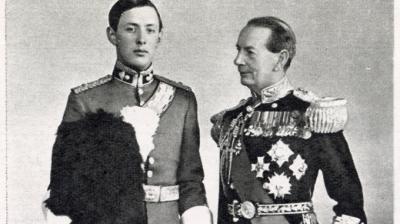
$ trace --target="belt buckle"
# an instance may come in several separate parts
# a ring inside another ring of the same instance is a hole
[[[147,185],[143,185],[143,186],[145,193],[145,201],[150,202],[158,202],[160,201],[161,187],[162,186],[155,186]]]
[[[248,201],[244,201],[246,202],[241,203],[240,210],[240,214],[243,218],[250,219],[254,218],[255,217],[257,213],[257,209],[255,205],[252,202]]]

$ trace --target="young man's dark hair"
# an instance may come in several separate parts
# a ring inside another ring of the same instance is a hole
[[[124,12],[133,8],[140,7],[148,6],[154,8],[157,14],[159,22],[159,31],[161,31],[163,27],[163,24],[158,10],[154,4],[151,1],[147,0],[119,0],[114,4],[110,10],[108,18],[110,27],[115,31],[117,31],[119,20],[121,16]]]

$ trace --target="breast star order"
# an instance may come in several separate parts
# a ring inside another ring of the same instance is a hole
[[[303,158],[299,155],[298,154],[295,160],[294,160],[292,165],[288,168],[291,169],[293,171],[293,175],[295,176],[297,180],[300,180],[303,175],[305,175],[305,173],[308,167]]]
[[[290,178],[283,173],[281,174],[274,173],[274,175],[273,176],[268,178],[270,182],[266,182],[263,184],[263,188],[269,191],[269,194],[273,194],[275,199],[280,198],[284,199],[285,195],[290,195],[291,186],[290,182]]]
[[[279,166],[280,167],[286,162],[288,161],[290,156],[294,154],[292,150],[290,149],[288,144],[285,144],[281,139],[273,145],[270,150],[268,150],[267,154],[271,157],[272,161],[276,162]]]

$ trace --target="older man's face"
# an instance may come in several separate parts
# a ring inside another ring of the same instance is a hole
[[[160,24],[155,9],[151,7],[146,6],[142,7],[137,7],[126,11],[121,15],[117,30],[110,35],[114,35],[115,43],[117,50],[117,54],[118,60],[127,65],[139,70],[144,70],[151,64],[156,50],[160,41],[161,35],[159,28]]]
[[[241,79],[241,84],[247,86],[252,90],[258,92],[262,89],[273,84],[277,81],[275,76],[273,74],[273,70],[279,58],[279,53],[271,53],[266,47],[266,42],[271,34],[271,30],[269,28],[250,26],[245,26],[242,30],[237,41],[237,48],[238,52],[236,58],[234,59],[234,63],[238,68]]]

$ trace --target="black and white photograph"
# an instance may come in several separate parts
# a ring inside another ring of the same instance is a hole
[[[1,24],[1,92],[1,149],[0,223],[11,224],[288,224],[396,224],[398,169],[397,151],[399,132],[395,114],[400,113],[396,102],[398,49],[396,40],[399,3],[391,0],[266,0],[213,0],[109,0],[105,1],[7,0],[2,5]]]

